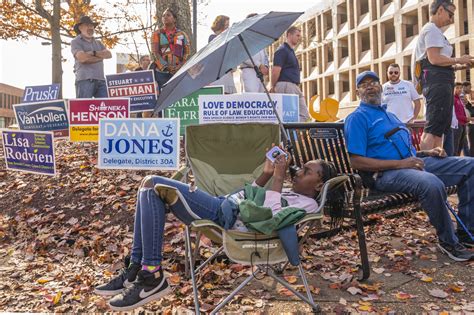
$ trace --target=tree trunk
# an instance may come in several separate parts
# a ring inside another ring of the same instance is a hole
[[[60,90],[59,92],[61,98],[62,96],[62,76],[63,72],[62,67],[62,55],[61,46],[60,23],[61,18],[60,13],[60,0],[54,0],[53,8],[53,12],[50,23],[51,28],[52,50],[52,83],[60,83]]]
[[[162,27],[161,17],[163,12],[167,7],[174,11],[178,15],[177,22],[177,27],[186,33],[191,41],[193,37],[192,36],[193,32],[191,26],[191,16],[189,0],[156,0],[156,6],[157,18],[159,27]],[[191,43],[193,48],[196,43]]]

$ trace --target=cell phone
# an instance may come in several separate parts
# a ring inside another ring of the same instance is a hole
[[[271,162],[275,162],[274,161],[279,155],[284,154],[286,158],[288,157],[287,153],[282,150],[282,149],[277,146],[275,146],[270,150],[266,153],[267,160],[268,158]]]

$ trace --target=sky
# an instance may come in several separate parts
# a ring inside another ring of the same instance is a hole
[[[8,41],[0,40],[0,82],[22,88],[33,85],[43,85],[51,83],[51,46],[42,44],[43,40],[32,39],[27,41]],[[212,33],[210,27],[216,15],[226,15],[230,17],[231,24],[242,20],[248,13],[263,13],[271,11],[281,11],[304,12],[322,0],[239,0],[211,0],[206,6],[198,5],[198,14],[202,14],[198,28],[198,49],[206,45],[208,36]],[[74,61],[69,46],[64,46],[62,53],[65,60],[63,64],[63,98],[75,98],[73,65]],[[116,70],[116,63],[115,52],[126,53],[124,48],[112,49],[113,58],[104,61],[105,74],[114,74]]]

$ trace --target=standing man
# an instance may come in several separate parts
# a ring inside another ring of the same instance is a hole
[[[138,67],[133,71],[139,71],[148,70],[148,68],[151,62],[150,56],[148,55],[142,55],[139,59],[139,67]]]
[[[286,42],[281,45],[274,53],[273,64],[271,79],[271,87],[270,92],[286,94],[297,94],[299,97],[299,122],[305,122],[310,120],[308,109],[304,96],[299,87],[300,81],[300,69],[298,61],[294,51],[294,49],[300,41],[301,35],[301,31],[297,27],[293,26],[286,31]]]
[[[239,67],[241,71],[241,79],[242,91],[248,93],[264,93],[265,91],[263,84],[258,77],[251,60],[249,59],[242,63]],[[269,65],[268,56],[265,49],[263,49],[251,57],[255,65],[262,74],[262,75],[267,76],[269,73]],[[245,18],[249,18],[259,15],[256,13],[251,13]]]
[[[471,65],[474,57],[467,55],[457,58],[453,57],[453,47],[443,34],[442,28],[454,22],[454,15],[457,7],[449,0],[434,0],[430,6],[430,21],[422,29],[418,38],[414,52],[415,68],[415,74],[414,78],[421,83],[422,88],[422,92],[426,100],[426,122],[421,142],[421,149],[427,150],[442,146],[442,137],[444,133],[448,132],[450,127],[453,104],[454,99],[453,95],[455,74],[455,70],[465,69],[466,65]]]
[[[387,75],[389,81],[383,85],[383,103],[387,105],[387,111],[393,113],[398,119],[404,123],[410,123],[417,118],[421,108],[421,97],[417,92],[413,84],[408,81],[400,79],[400,68],[398,64],[394,63],[388,66]]]
[[[94,30],[98,23],[93,22],[89,16],[82,16],[77,24],[74,25],[74,30],[78,35],[71,42],[71,50],[75,60],[74,71],[76,75],[76,79],[75,83],[76,89],[76,98],[104,98],[108,97],[104,76],[104,64],[102,60],[112,58],[111,52],[98,40],[94,39]]]

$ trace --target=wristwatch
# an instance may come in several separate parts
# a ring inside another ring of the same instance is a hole
[[[93,56],[96,56],[96,51],[94,49],[93,54]]]

